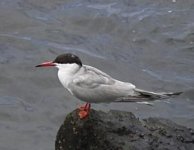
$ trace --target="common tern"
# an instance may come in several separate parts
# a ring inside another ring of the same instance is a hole
[[[54,66],[58,68],[58,77],[62,85],[74,96],[81,100],[86,102],[86,104],[80,107],[78,114],[81,119],[85,118],[89,115],[90,109],[90,103],[98,103],[103,102],[107,103],[112,102],[145,102],[171,97],[169,96],[178,95],[183,92],[169,93],[158,93],[144,90],[136,88],[136,86],[131,83],[125,82],[120,81],[115,79],[109,75],[94,67],[87,65],[83,65],[79,57],[73,54],[69,53],[65,53],[56,57],[54,61],[45,62],[35,67],[52,67]]]

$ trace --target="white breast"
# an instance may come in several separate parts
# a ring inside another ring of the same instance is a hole
[[[61,70],[58,71],[58,76],[59,80],[64,87],[67,88],[68,88],[68,84],[72,81],[72,76],[71,76],[68,74],[67,74]]]
[[[58,76],[59,80],[61,83],[68,91],[72,93],[71,90],[68,85],[70,84],[68,83],[71,83],[74,78],[75,75],[80,68],[77,64],[58,64],[57,67],[59,69],[58,72]]]

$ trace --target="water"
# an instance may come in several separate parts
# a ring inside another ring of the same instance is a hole
[[[141,0],[137,1],[131,0],[110,0],[106,1],[88,0],[72,0],[68,1],[60,0],[0,0],[0,7],[0,105],[0,150],[19,150],[23,149],[34,150],[50,150],[54,149],[54,145],[56,133],[59,127],[62,123],[66,114],[73,110],[79,105],[83,103],[70,95],[60,84],[56,75],[56,69],[38,69],[33,67],[43,61],[52,60],[58,55],[65,52],[71,52],[79,55],[83,63],[97,67],[120,80],[131,82],[137,85],[137,87],[155,91],[186,91],[182,96],[164,101],[156,101],[153,107],[145,105],[132,103],[128,104],[96,104],[92,106],[96,109],[107,111],[113,109],[131,111],[141,118],[150,117],[161,117],[168,118],[180,124],[190,127],[194,127],[194,72],[193,68],[194,64],[194,2],[187,0],[167,1]]]

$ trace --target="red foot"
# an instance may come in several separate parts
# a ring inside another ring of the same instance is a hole
[[[86,104],[80,107],[79,110],[78,114],[80,119],[83,119],[88,117],[89,115],[91,104],[90,103],[86,103]]]

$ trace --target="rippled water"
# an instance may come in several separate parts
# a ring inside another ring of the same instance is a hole
[[[38,150],[45,149],[50,150],[54,149],[55,136],[58,129],[64,119],[65,115],[82,103],[65,91],[58,81],[56,74],[57,69],[37,69],[34,66],[45,60],[52,60],[59,54],[66,52],[71,52],[80,56],[85,64],[91,65],[97,67],[118,79],[131,82],[137,85],[137,87],[156,91],[185,91],[185,94],[179,97],[161,102],[157,100],[153,107],[145,105],[132,103],[128,104],[97,104],[93,105],[94,108],[106,111],[110,109],[116,109],[134,112],[139,118],[150,117],[163,117],[171,119],[180,124],[190,127],[194,127],[194,68],[194,2],[191,0],[172,0],[137,0],[106,0],[13,0],[1,0],[0,3],[0,111],[0,150],[19,150],[23,149],[34,150]]]

